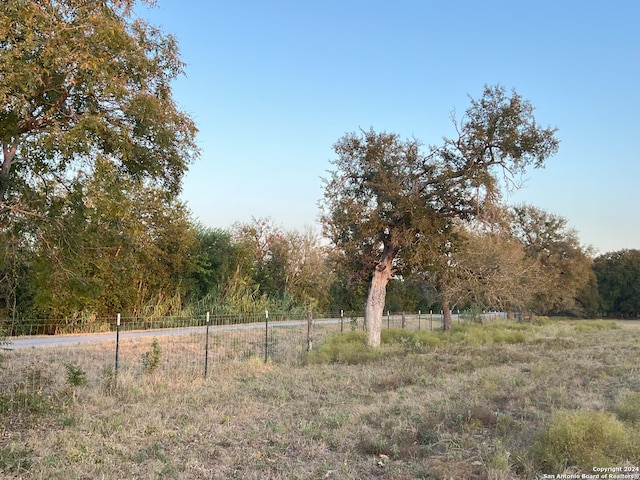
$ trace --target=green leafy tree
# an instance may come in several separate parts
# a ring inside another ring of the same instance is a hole
[[[251,260],[246,250],[233,240],[231,232],[221,229],[208,228],[200,226],[197,228],[198,246],[198,266],[193,275],[196,289],[195,294],[197,298],[203,298],[208,295],[218,298],[235,275],[241,272],[251,272]]]
[[[333,277],[330,272],[327,260],[327,249],[321,243],[319,236],[311,228],[307,227],[301,231],[293,230],[285,232],[285,238],[288,250],[286,271],[286,290],[289,295],[294,298],[297,305],[320,311],[326,311],[329,304],[329,290]]]
[[[284,231],[269,218],[255,218],[249,223],[234,225],[234,240],[247,251],[251,259],[251,277],[258,286],[260,293],[272,299],[285,297],[286,293],[287,278],[286,269],[289,253]]]
[[[458,135],[456,139],[445,139],[443,147],[432,147],[427,154],[422,154],[417,140],[402,141],[396,134],[369,132],[347,134],[333,146],[337,157],[332,161],[334,168],[326,182],[322,218],[326,234],[345,257],[359,258],[369,283],[365,312],[369,346],[379,346],[387,283],[398,274],[413,268],[443,270],[454,242],[453,229],[454,218],[473,218],[499,198],[501,177],[514,187],[517,177],[529,166],[539,167],[558,147],[553,128],[539,128],[533,116],[533,107],[516,93],[508,96],[502,87],[486,87],[480,100],[472,100],[461,122],[455,124]]]
[[[604,308],[607,314],[615,316],[631,317],[640,315],[640,250],[634,249],[624,249],[619,251],[611,252],[596,257],[593,264],[593,269],[597,278],[597,284]]]
[[[50,292],[52,300],[58,300],[52,287],[71,282],[62,292],[75,291],[76,300],[84,295],[87,306],[108,288],[119,292],[120,282],[108,285],[93,277],[99,263],[119,272],[122,256],[116,254],[119,242],[114,239],[107,263],[106,245],[97,249],[91,262],[85,254],[73,261],[62,254],[76,255],[90,232],[99,231],[105,235],[103,243],[117,235],[118,224],[107,225],[96,218],[85,228],[87,204],[83,198],[88,172],[97,171],[99,163],[109,163],[120,174],[149,188],[153,184],[172,197],[179,192],[183,172],[198,153],[195,141],[196,128],[192,120],[177,108],[172,98],[171,83],[183,70],[175,39],[132,15],[136,0],[108,0],[97,2],[78,0],[16,0],[0,3],[0,61],[4,67],[0,75],[0,232],[5,245],[0,262],[0,295],[7,313],[14,317],[28,305],[41,307],[44,293],[36,284]],[[161,263],[167,260],[153,257],[150,249],[150,260]],[[122,199],[121,192],[114,190],[108,194]],[[164,245],[161,249],[167,252],[176,246]],[[53,262],[45,267],[44,257]],[[73,300],[67,306],[80,305]],[[50,286],[44,279],[53,280]]]
[[[16,321],[19,317],[21,309],[26,305],[31,305],[35,291],[31,280],[30,267],[32,260],[31,250],[25,238],[26,232],[17,226],[4,230],[0,229],[0,317]]]
[[[171,313],[182,306],[181,298],[188,295],[192,287],[190,281],[196,267],[197,239],[187,208],[162,189],[121,173],[108,161],[97,163],[94,171],[79,176],[73,189],[66,196],[62,196],[46,214],[52,220],[42,224],[38,230],[41,235],[33,247],[32,276],[35,293],[33,313],[44,317],[73,319],[78,312],[86,312],[100,316],[111,316],[118,312],[130,315],[161,315]]]
[[[99,155],[132,177],[157,181],[169,192],[179,192],[182,175],[197,152],[194,140],[196,129],[191,119],[177,108],[171,94],[171,82],[183,71],[176,40],[132,15],[135,0],[108,0],[96,2],[81,0],[13,0],[0,3],[0,63],[4,66],[0,75],[0,142],[3,148],[0,163],[0,211],[3,217],[21,218],[41,213],[45,204],[63,188],[70,188],[77,171],[94,163]]]

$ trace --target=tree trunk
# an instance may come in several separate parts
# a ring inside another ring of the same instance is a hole
[[[386,293],[386,287],[389,281],[392,277],[392,264],[395,256],[395,252],[392,248],[385,245],[381,260],[376,266],[374,270],[368,294],[365,310],[365,316],[364,320],[367,333],[367,345],[371,347],[379,347],[381,342],[381,336],[382,320],[385,303]]]
[[[17,141],[12,144],[2,142],[2,157],[0,167],[0,202],[3,202],[7,200],[7,195],[9,188],[9,181],[10,173],[17,149],[18,144]]]
[[[443,331],[451,331],[452,327],[452,319],[450,307],[450,303],[448,299],[442,299],[443,319]]]

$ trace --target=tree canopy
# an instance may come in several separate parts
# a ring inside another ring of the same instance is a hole
[[[607,314],[614,316],[620,316],[627,317],[640,315],[640,250],[634,249],[624,249],[619,251],[611,252],[598,256],[594,261],[594,269],[603,306]]]
[[[472,219],[500,199],[501,178],[511,186],[516,186],[519,175],[529,166],[538,167],[559,148],[554,128],[539,128],[533,116],[533,107],[515,92],[508,96],[504,88],[486,86],[481,100],[472,100],[461,121],[455,121],[457,139],[445,139],[443,146],[433,146],[424,154],[417,140],[402,140],[395,134],[366,131],[344,135],[334,146],[336,157],[332,162],[334,167],[325,183],[322,221],[327,235],[344,255],[360,259],[362,270],[370,284],[365,311],[369,346],[379,346],[381,321],[387,283],[402,270],[414,268],[442,269],[455,238],[453,234],[453,219]]]
[[[524,246],[526,258],[537,265],[537,272],[529,289],[532,295],[528,308],[539,313],[550,314],[567,313],[581,316],[586,313],[577,300],[582,292],[594,279],[590,249],[581,245],[576,231],[570,228],[566,219],[558,215],[550,213],[531,205],[520,205],[512,208],[511,232]]]
[[[0,76],[0,142],[2,146],[0,165],[0,212],[4,215],[37,214],[43,203],[72,180],[78,171],[92,166],[99,154],[131,176],[153,180],[171,192],[179,192],[183,173],[197,152],[195,141],[196,128],[192,120],[177,108],[171,93],[171,83],[183,70],[176,40],[131,14],[136,0],[107,0],[92,2],[81,0],[16,0],[0,3],[0,62],[3,66]]]

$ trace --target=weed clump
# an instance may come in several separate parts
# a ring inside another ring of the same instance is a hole
[[[579,320],[575,325],[575,330],[578,332],[588,332],[606,330],[612,330],[621,328],[613,321],[603,320]]]
[[[151,347],[151,351],[145,352],[142,357],[142,362],[143,372],[146,374],[150,374],[156,371],[161,362],[162,352],[157,340],[154,337]]]
[[[561,471],[569,467],[577,467],[582,470],[591,472],[593,467],[612,467],[640,453],[638,447],[634,445],[631,433],[623,423],[610,414],[602,412],[583,411],[570,414],[564,413],[555,414],[546,430],[536,441],[531,448],[532,457],[541,470],[548,471]]]
[[[366,337],[363,332],[352,331],[344,333],[341,333],[330,337],[319,346],[318,350],[313,351],[308,354],[306,360],[308,364],[334,363],[343,364],[363,364],[372,362],[378,360],[381,355],[379,350],[370,348],[366,344]]]
[[[632,423],[640,423],[640,392],[633,392],[619,398],[613,408],[613,411],[620,420]]]
[[[26,448],[16,447],[12,445],[8,445],[0,450],[0,472],[6,473],[10,473],[16,476],[28,472],[32,466],[33,462],[31,458],[34,452],[31,448]]]
[[[533,315],[530,321],[531,324],[539,326],[543,326],[549,324],[551,321],[548,316],[543,316]]]
[[[65,363],[66,375],[66,380],[68,385],[72,387],[76,387],[85,386],[87,383],[87,375],[85,371],[80,367],[76,365],[69,363]]]
[[[488,325],[470,324],[460,324],[455,326],[452,333],[448,339],[451,343],[461,343],[473,345],[502,344],[514,344],[526,342],[526,337],[523,332],[530,329],[531,327],[521,325],[501,323],[496,322]]]

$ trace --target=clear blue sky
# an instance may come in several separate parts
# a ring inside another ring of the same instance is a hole
[[[583,244],[592,245],[599,253],[626,248],[640,248],[640,2],[636,0],[589,1],[540,0],[535,2],[500,1],[358,0],[235,0],[158,0],[158,9],[139,8],[139,13],[166,32],[177,36],[187,73],[173,87],[178,105],[193,116],[200,129],[199,139],[202,155],[185,178],[183,196],[195,216],[203,225],[226,228],[235,222],[249,222],[252,217],[271,217],[276,224],[292,230],[317,225],[323,177],[333,156],[332,146],[345,132],[374,128],[437,145],[443,136],[453,136],[450,114],[454,109],[461,114],[469,104],[468,95],[478,99],[485,84],[514,88],[535,106],[538,123],[557,127],[561,151],[543,169],[530,172],[525,187],[507,199],[509,203],[527,202],[564,217],[577,230]]]

